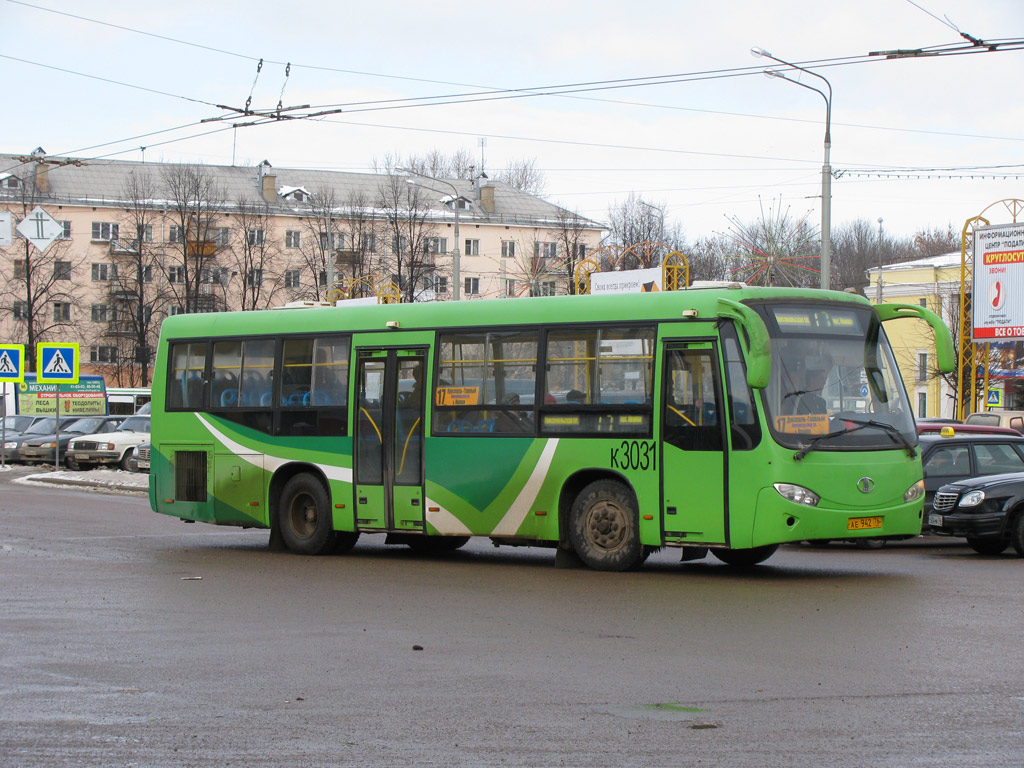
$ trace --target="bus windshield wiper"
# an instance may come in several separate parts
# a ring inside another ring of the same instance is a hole
[[[902,432],[890,424],[873,420],[865,420],[845,418],[842,420],[866,427],[872,427],[880,429],[895,440],[894,441],[903,446],[911,458],[916,457],[916,452],[913,446],[905,437]]]
[[[881,429],[896,442],[904,447],[911,458],[917,456],[914,448],[898,429],[889,424],[872,420],[862,420],[843,417],[842,421],[858,425],[851,427],[847,427],[841,430],[817,436],[810,441],[807,446],[798,451],[792,458],[796,461],[802,460],[810,451],[815,450],[818,443],[825,439],[852,433],[870,427]]]

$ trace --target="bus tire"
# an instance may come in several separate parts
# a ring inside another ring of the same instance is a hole
[[[633,495],[623,484],[612,480],[598,480],[586,486],[573,502],[570,516],[569,539],[578,556],[590,568],[606,571],[626,571],[639,566],[644,560],[644,549],[640,541],[637,505]]]
[[[409,539],[406,544],[409,548],[418,553],[431,554],[454,552],[469,542],[470,536],[417,536]]]
[[[751,566],[762,562],[775,553],[779,546],[775,544],[745,549],[710,548],[711,553],[722,562],[735,566]]]
[[[986,536],[984,537],[967,537],[967,543],[970,548],[977,553],[983,555],[996,555],[1000,554],[1010,546],[1010,542],[998,536]]]
[[[335,546],[336,538],[333,526],[331,508],[327,490],[317,478],[309,474],[298,474],[289,480],[283,490],[279,507],[278,524],[284,543],[292,553],[308,555],[320,555],[331,551]]]

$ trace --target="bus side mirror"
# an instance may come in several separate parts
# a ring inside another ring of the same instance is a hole
[[[744,349],[746,360],[747,384],[754,389],[762,389],[768,385],[771,365],[771,350],[770,339],[765,324],[759,315],[747,306],[729,299],[719,298],[718,303],[717,316],[734,320],[744,332],[737,334]]]
[[[936,314],[926,308],[916,305],[893,303],[884,303],[875,306],[876,313],[883,323],[893,319],[917,317],[926,321],[933,328],[936,347],[937,367],[941,372],[946,373],[952,372],[956,366],[956,362],[952,338],[948,328]]]

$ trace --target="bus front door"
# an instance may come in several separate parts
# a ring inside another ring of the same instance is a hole
[[[662,469],[662,508],[666,541],[681,543],[727,544],[728,521],[723,424],[726,410],[722,407],[722,389],[718,355],[713,341],[691,342],[670,341],[665,343],[663,360]]]
[[[356,416],[355,463],[355,496],[357,525],[360,529],[422,532],[425,528],[423,498],[423,454],[425,349],[376,349],[357,351],[358,412]]]

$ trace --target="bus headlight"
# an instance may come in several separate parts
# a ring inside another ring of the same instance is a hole
[[[774,488],[785,498],[790,501],[810,506],[817,506],[820,500],[819,496],[808,489],[798,485],[785,483],[775,483]]]
[[[924,483],[922,479],[909,487],[903,496],[903,501],[907,503],[915,501],[923,497],[925,492]]]
[[[961,499],[958,505],[960,507],[974,507],[980,505],[986,498],[985,491],[977,490],[965,494]]]

